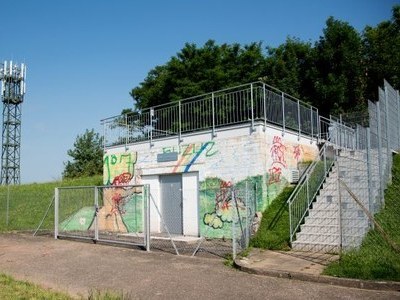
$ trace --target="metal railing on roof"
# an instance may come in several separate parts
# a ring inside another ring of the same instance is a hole
[[[261,82],[255,82],[197,96],[170,103],[144,109],[137,112],[113,117],[102,120],[104,131],[104,137],[105,147],[109,147],[165,137],[174,136],[181,136],[187,133],[206,130],[212,131],[213,136],[218,128],[239,124],[248,123],[253,130],[256,122],[261,122],[265,125],[272,124],[281,127],[283,132],[289,130],[295,133],[317,139],[322,136],[318,109],[273,87]]]

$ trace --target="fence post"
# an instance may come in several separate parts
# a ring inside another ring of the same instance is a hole
[[[290,235],[290,246],[292,246],[293,238],[292,220],[292,210],[291,203],[292,203],[291,200],[288,204],[289,219]]]
[[[335,156],[337,168],[337,180],[338,200],[338,217],[339,237],[339,252],[341,255],[342,249],[342,216],[341,197],[341,192],[340,177],[340,173],[339,158],[338,160],[339,155],[337,155]]]
[[[57,188],[55,188],[55,205],[54,222],[54,227],[55,225],[54,234],[54,238],[57,239],[58,237],[59,230],[58,226],[59,222],[59,189]]]
[[[216,137],[215,128],[215,100],[213,91],[211,95],[212,105],[212,137]]]
[[[282,109],[282,136],[285,134],[285,109],[284,92],[281,92]]]
[[[253,83],[250,84],[251,94],[251,131],[253,132],[255,130],[254,127],[254,107],[253,90]]]
[[[95,241],[98,241],[99,239],[99,232],[98,219],[99,203],[98,199],[99,193],[99,187],[95,186],[94,188],[95,196],[94,202],[95,208],[95,217],[94,221],[95,229],[95,238],[94,236]]]
[[[145,205],[146,205],[145,212],[145,225],[146,251],[150,251],[150,195],[149,186],[147,183],[144,187]]]
[[[365,130],[367,130],[367,162],[368,182],[368,190],[369,198],[368,196],[369,206],[369,212],[374,213],[373,199],[372,192],[372,173],[371,164],[372,160],[371,149],[371,136],[370,129],[369,127]]]
[[[246,240],[245,238],[246,246],[245,244],[246,248],[247,248],[249,244],[250,235],[249,224],[249,216],[250,218],[249,209],[248,192],[248,181],[246,181],[245,188],[246,188],[245,197],[246,215],[246,235]]]
[[[388,101],[389,103],[388,96],[388,89],[386,84],[384,87],[385,100],[384,98],[385,104],[385,113],[386,115],[385,120],[386,132],[387,146],[388,144],[387,150],[389,156],[390,154],[391,142],[390,138],[389,129],[389,108]],[[389,162],[389,159],[388,160]]]
[[[9,224],[9,214],[10,198],[10,185],[8,181],[8,175],[6,178],[7,188],[6,205],[6,224],[7,228]]]
[[[381,124],[380,107],[380,103],[378,100],[376,103],[377,117],[377,121],[378,141],[378,153],[379,159],[378,157],[379,173],[379,194],[381,205],[383,202],[384,193],[383,182],[383,170],[382,165],[383,161],[382,152],[382,139]]]
[[[396,90],[396,94],[397,110],[397,134],[398,138],[397,149],[394,150],[399,150],[400,148],[400,99],[399,92],[400,91]]]

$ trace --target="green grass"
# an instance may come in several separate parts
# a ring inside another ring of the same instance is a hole
[[[398,248],[397,252],[376,229],[370,230],[364,239],[360,248],[356,250],[342,254],[339,261],[331,264],[324,270],[324,274],[334,276],[341,277],[376,280],[389,280],[400,281],[400,252]],[[399,248],[400,246],[400,203],[398,195],[398,191],[400,187],[400,154],[394,157],[392,172],[392,183],[385,192],[385,208],[375,215],[375,218],[382,227],[389,238]]]
[[[259,229],[250,242],[250,246],[260,248],[275,250],[289,250],[289,218],[287,200],[293,191],[294,187],[286,187],[279,195],[276,199],[274,199],[268,208],[264,211]]]
[[[18,281],[9,276],[4,274],[0,274],[0,299],[8,300],[19,299],[55,299],[59,300],[68,299],[74,299],[66,294],[52,291],[42,288],[38,286],[25,281]]]
[[[83,186],[102,185],[102,176],[95,176],[92,177],[46,183],[38,183],[14,186],[0,186],[0,231],[19,231],[32,230],[36,229],[44,215],[48,206],[51,202],[54,195],[54,190],[56,187],[69,186]],[[50,210],[49,215],[45,220],[42,229],[52,229],[54,226],[54,208]],[[9,199],[9,221],[8,225],[6,224],[7,194]]]
[[[43,288],[38,285],[34,284],[24,281],[16,280],[10,276],[5,275],[0,273],[0,299],[4,300],[25,299],[29,299],[64,300],[77,299],[100,300],[119,300],[130,299],[130,295],[122,292],[109,291],[90,290],[87,297],[73,297],[65,293],[55,291]]]

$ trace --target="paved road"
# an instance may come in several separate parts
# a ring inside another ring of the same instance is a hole
[[[109,289],[126,292],[134,299],[195,299],[199,298],[212,299],[220,298],[245,299],[400,299],[400,292],[362,290],[300,281],[247,274],[224,266],[222,259],[183,257],[160,252],[147,253],[141,250],[131,249],[63,240],[57,240],[47,237],[32,237],[27,235],[7,234],[0,234],[0,271],[13,276],[18,279],[28,280],[46,287],[67,292],[73,295],[86,295],[90,289]]]

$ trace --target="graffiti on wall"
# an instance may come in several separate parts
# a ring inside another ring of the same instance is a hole
[[[103,158],[103,184],[112,186],[103,190],[103,204],[100,209],[98,214],[99,218],[99,228],[106,231],[123,232],[137,232],[142,230],[143,224],[142,216],[143,210],[143,192],[141,187],[122,187],[131,184],[141,184],[142,169],[136,169],[137,158],[138,158],[137,152],[122,152],[113,154],[105,154]]]
[[[293,147],[293,156],[297,163],[298,161],[299,163],[299,161],[301,157],[302,152],[302,148],[301,145],[296,145],[294,146]]]
[[[203,143],[194,143],[180,146],[179,152],[175,147],[163,147],[163,153],[178,152],[180,156],[177,163],[172,169],[172,173],[176,173],[180,172],[184,173],[189,172],[191,167],[199,158],[203,154],[207,158],[213,156],[218,153],[218,151],[215,146],[215,141],[210,141]]]
[[[112,155],[105,154],[103,158],[103,168],[104,172],[103,179],[103,183],[106,185],[125,185],[129,184],[135,175],[135,166],[137,162],[137,152],[122,152],[124,153],[110,154]]]
[[[274,136],[272,145],[270,149],[271,164],[268,169],[268,184],[278,183],[281,182],[283,170],[289,167],[297,168],[297,163],[302,160],[304,152],[303,148],[300,144],[294,145],[285,145],[281,137],[279,136]]]
[[[277,136],[276,135],[273,139],[273,143],[270,150],[272,161],[272,163],[269,169],[268,168],[269,176],[268,183],[270,184],[280,182],[281,180],[282,168],[286,168],[287,166],[285,158],[285,152],[287,148],[286,147],[283,143],[281,137]]]
[[[244,201],[237,191],[232,189],[232,182],[222,180],[218,178],[206,178],[206,180],[201,183],[202,187],[200,191],[200,229],[201,233],[208,237],[219,238],[231,236],[232,224],[234,216],[243,217],[246,213],[246,209]]]

